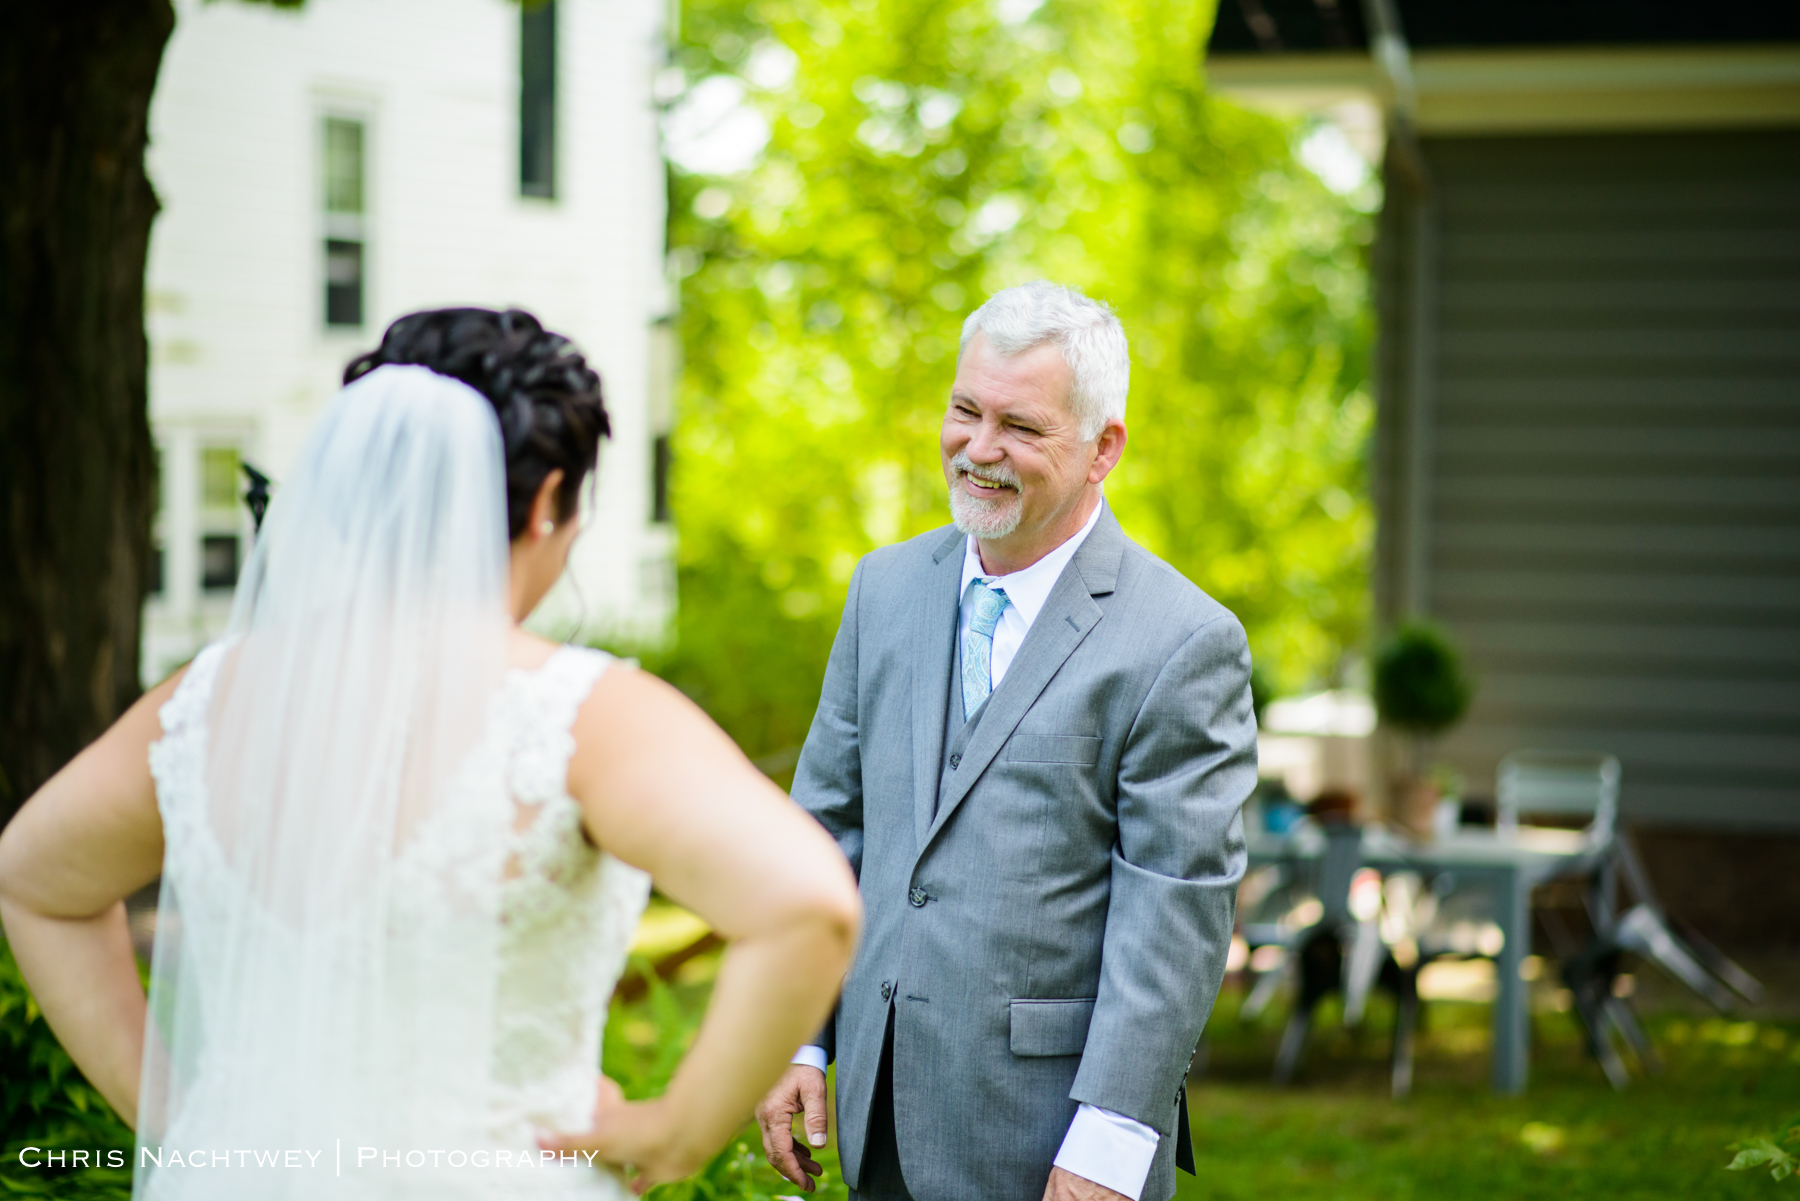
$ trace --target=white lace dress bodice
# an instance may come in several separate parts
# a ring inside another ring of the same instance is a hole
[[[499,1135],[518,1137],[532,1125],[575,1132],[589,1127],[596,1099],[595,1082],[606,1012],[649,895],[649,875],[593,847],[583,834],[581,810],[566,790],[567,770],[575,744],[570,729],[576,712],[610,657],[584,648],[562,648],[534,673],[512,672],[495,708],[512,731],[507,776],[521,815],[510,848],[510,865],[502,896],[502,971],[496,1030],[494,1115]]]
[[[594,847],[584,835],[581,810],[566,788],[574,717],[612,657],[586,648],[562,647],[536,670],[512,670],[489,704],[484,735],[470,750],[463,791],[479,801],[473,809],[460,798],[432,819],[396,862],[397,904],[427,922],[439,900],[433,889],[463,861],[505,862],[491,912],[499,913],[499,982],[493,1003],[492,1068],[484,1097],[415,1097],[423,1112],[453,1114],[456,1128],[482,1130],[492,1147],[535,1148],[536,1129],[577,1132],[591,1127],[605,1014],[650,891],[647,874]],[[161,713],[163,736],[149,754],[165,833],[165,877],[178,881],[185,940],[204,939],[209,909],[244,904],[207,825],[205,792],[208,700],[228,646],[216,644],[202,651]],[[484,1179],[481,1197],[621,1201],[631,1194],[610,1173],[585,1167],[553,1166],[507,1174],[499,1192]],[[409,1176],[376,1186],[375,1196],[471,1196],[469,1178]],[[164,1172],[175,1183],[157,1197],[214,1196],[198,1172],[189,1178]],[[510,823],[494,820],[494,796],[509,804]],[[458,997],[441,997],[433,1004],[456,1005]]]

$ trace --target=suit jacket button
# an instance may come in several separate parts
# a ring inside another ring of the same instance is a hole
[[[895,988],[891,982],[883,981],[880,987],[880,991],[883,1001],[891,1000]]]
[[[952,770],[959,768],[961,759],[960,753],[952,753],[949,758],[949,762]]]
[[[921,887],[913,887],[909,894],[909,900],[912,906],[917,907],[923,907],[929,899],[928,895]]]

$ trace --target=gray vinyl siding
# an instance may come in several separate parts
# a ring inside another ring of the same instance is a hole
[[[1469,720],[1442,747],[1478,792],[1490,790],[1498,756],[1521,746],[1590,747],[1621,756],[1627,813],[1686,824],[1800,827],[1800,131],[1665,135],[1439,139],[1424,143],[1436,202],[1435,299],[1429,408],[1425,605],[1465,648],[1481,686]],[[1384,235],[1397,244],[1381,261],[1383,317],[1379,604],[1386,618],[1401,611],[1407,565],[1396,552],[1394,533],[1405,520],[1405,329],[1395,323],[1405,292],[1404,198],[1393,181]]]

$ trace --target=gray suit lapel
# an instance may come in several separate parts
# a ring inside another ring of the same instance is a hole
[[[941,776],[946,716],[959,607],[957,584],[961,576],[966,535],[952,529],[933,554],[933,564],[914,605],[912,639],[914,672],[913,691],[913,735],[916,835],[921,846],[931,823]]]
[[[1052,678],[1103,615],[1092,597],[1113,592],[1126,539],[1109,506],[1058,580],[1000,685],[993,691],[980,712],[980,719],[950,788],[918,844],[921,854],[950,818]],[[943,706],[948,691],[940,691],[936,735],[932,741],[934,771],[941,774]],[[920,744],[918,715],[915,711],[915,755]],[[940,674],[948,688],[948,664]],[[920,662],[928,664],[936,660],[921,655]]]

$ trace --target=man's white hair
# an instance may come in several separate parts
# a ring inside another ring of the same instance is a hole
[[[1110,306],[1094,300],[1075,289],[1040,279],[999,291],[968,316],[962,329],[959,357],[978,331],[1001,354],[1010,357],[1047,342],[1058,346],[1073,375],[1070,402],[1084,439],[1095,439],[1109,420],[1124,420],[1130,373],[1128,344],[1123,328]]]

